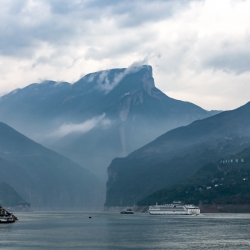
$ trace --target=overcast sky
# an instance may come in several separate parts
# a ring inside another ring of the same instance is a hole
[[[39,82],[46,79],[73,82],[85,74],[105,69],[130,66],[133,62],[140,61],[152,65],[156,86],[171,97],[178,99],[192,102],[206,109],[232,109],[244,104],[250,100],[250,1],[242,0],[127,0],[1,0],[0,18],[0,94],[2,95],[14,89],[23,87],[34,82]]]

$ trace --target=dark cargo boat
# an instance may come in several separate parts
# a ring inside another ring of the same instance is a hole
[[[122,214],[134,214],[134,213],[132,209],[133,208],[127,208],[127,209],[120,212]]]

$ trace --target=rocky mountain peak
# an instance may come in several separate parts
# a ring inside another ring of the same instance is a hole
[[[150,95],[151,95],[151,92],[154,87],[155,87],[154,80],[152,76],[152,69],[150,65],[151,70],[150,71],[146,71],[145,74],[144,74],[142,79],[143,85],[144,90]]]

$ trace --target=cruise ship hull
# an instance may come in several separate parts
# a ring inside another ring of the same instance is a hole
[[[150,206],[148,212],[152,215],[199,215],[200,213],[200,208],[193,205],[186,205],[178,203],[177,204],[173,203],[174,204],[158,205]]]
[[[177,211],[179,212],[167,211],[150,211],[148,212],[152,215],[196,215],[200,214],[200,211],[197,211],[192,213],[183,211],[184,212],[181,212]]]

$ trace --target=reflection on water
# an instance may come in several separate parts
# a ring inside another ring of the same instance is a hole
[[[112,213],[79,213],[75,212],[63,213],[37,213],[15,213],[20,220],[14,224],[4,225],[0,225],[0,249],[88,249],[250,249],[250,242],[249,238],[250,232],[250,215],[246,214],[203,214],[199,216],[152,216],[145,214],[124,215]]]

